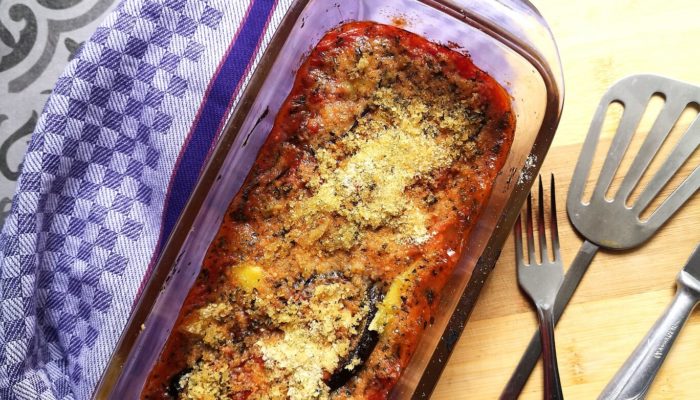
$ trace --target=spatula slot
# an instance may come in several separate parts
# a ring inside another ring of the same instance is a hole
[[[624,107],[622,103],[618,101],[613,101],[608,104],[600,130],[600,134],[589,171],[583,190],[583,194],[580,201],[584,204],[589,204],[601,171],[607,153],[610,147],[610,144],[620,123],[624,111]]]
[[[700,154],[697,150],[698,137],[700,133],[700,125],[698,121],[698,115],[700,111],[700,105],[693,102],[685,106],[685,107],[671,130],[652,157],[646,169],[626,200],[627,206],[636,208],[640,214],[640,219],[647,220],[651,214],[668,196],[674,190],[689,176],[695,166],[700,165]],[[680,166],[676,174],[668,178],[658,175],[658,183],[653,181],[663,167],[668,161],[670,157],[679,157],[686,160]],[[652,197],[650,192],[640,199],[648,204],[645,207],[643,203],[636,205],[643,193],[647,191],[660,191],[658,195]]]
[[[610,144],[597,182],[591,197],[592,201],[599,199],[603,201],[607,192],[610,187],[616,172],[619,168],[622,161],[627,151],[629,145],[638,127],[652,95],[648,97],[641,96],[632,98],[620,99],[624,106],[624,110],[618,126]]]
[[[671,215],[700,188],[700,139],[700,125],[694,131],[686,134],[673,153],[672,158],[668,158],[657,174],[652,179],[642,192],[639,199],[632,209],[640,215],[640,220],[656,225],[660,225]]]
[[[611,182],[606,191],[605,198],[609,201],[613,201],[616,197],[625,177],[628,173],[645,140],[652,129],[656,127],[658,129],[661,120],[668,120],[670,114],[677,114],[681,111],[676,109],[671,105],[667,104],[665,96],[660,93],[654,93],[649,99],[639,121],[635,130],[631,134],[631,139],[628,143],[619,165],[616,169]],[[608,148],[613,140],[607,142]]]

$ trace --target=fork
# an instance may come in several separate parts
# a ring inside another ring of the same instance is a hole
[[[528,261],[527,263],[523,253],[522,230],[521,223],[522,213],[518,218],[514,226],[514,230],[517,270],[519,284],[532,300],[536,307],[542,345],[542,355],[544,367],[544,391],[546,400],[563,399],[563,395],[558,370],[554,337],[554,314],[553,309],[556,296],[563,280],[563,264],[561,259],[556,214],[555,181],[552,173],[550,184],[550,220],[551,242],[553,250],[553,259],[550,261],[546,241],[544,211],[544,194],[541,175],[539,179],[539,190],[537,222],[541,263],[537,262],[535,251],[534,228],[532,210],[532,193],[528,194],[527,202],[526,221]]]

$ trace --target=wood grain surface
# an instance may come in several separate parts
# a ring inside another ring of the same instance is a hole
[[[568,266],[582,242],[567,220],[565,208],[567,190],[578,154],[599,99],[608,87],[620,78],[637,73],[654,73],[700,85],[700,51],[697,44],[700,37],[700,2],[691,0],[595,0],[584,2],[553,0],[532,0],[550,23],[560,50],[566,85],[566,97],[563,115],[555,140],[542,169],[542,174],[554,173],[557,179],[558,209],[563,258]],[[700,239],[700,196],[696,196],[645,245],[627,252],[599,252],[556,329],[556,340],[562,384],[566,399],[595,399],[670,302],[675,292],[675,277]],[[536,328],[534,309],[517,286],[512,239],[509,239],[493,272],[486,283],[470,320],[434,392],[433,399],[497,399]],[[685,327],[651,388],[648,399],[700,399],[700,309],[696,309]],[[539,365],[523,392],[522,399],[542,399],[542,373]],[[661,107],[663,100],[650,105],[631,148],[633,154],[653,119],[651,110]],[[680,133],[698,112],[691,109],[684,113],[676,128]],[[684,169],[685,173],[700,162],[700,154],[697,150]],[[594,168],[601,168],[604,152],[597,152]],[[614,131],[606,124],[603,137],[610,137]],[[612,120],[620,114],[618,109],[608,113]]]

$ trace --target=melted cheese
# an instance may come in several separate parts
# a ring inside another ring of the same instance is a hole
[[[402,298],[409,290],[413,282],[411,278],[416,272],[412,267],[398,275],[392,282],[382,302],[378,306],[376,314],[370,324],[369,329],[381,333],[385,330],[384,329],[393,319],[402,305],[403,301]]]
[[[231,274],[237,285],[247,292],[249,293],[258,288],[260,282],[263,278],[264,272],[263,268],[256,264],[248,262],[235,266],[231,269]]]

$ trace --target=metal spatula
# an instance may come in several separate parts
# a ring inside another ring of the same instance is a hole
[[[643,220],[640,216],[698,147],[700,143],[700,117],[692,123],[664,162],[640,194],[635,203],[627,206],[628,199],[686,107],[693,103],[700,104],[700,87],[654,75],[635,75],[624,79],[613,85],[603,97],[597,109],[579,157],[569,189],[567,201],[567,211],[572,224],[586,239],[565,276],[554,306],[555,322],[559,319],[597,251],[601,247],[613,250],[629,249],[638,246],[648,240],[700,187],[700,165],[696,167],[647,219]],[[606,198],[606,194],[650,100],[656,93],[665,97],[665,104],[633,161],[620,187],[612,200]],[[614,102],[620,102],[625,108],[590,200],[587,204],[582,199],[585,183],[588,178],[608,106]],[[515,399],[522,390],[541,353],[540,338],[536,333],[501,395],[500,399]]]

